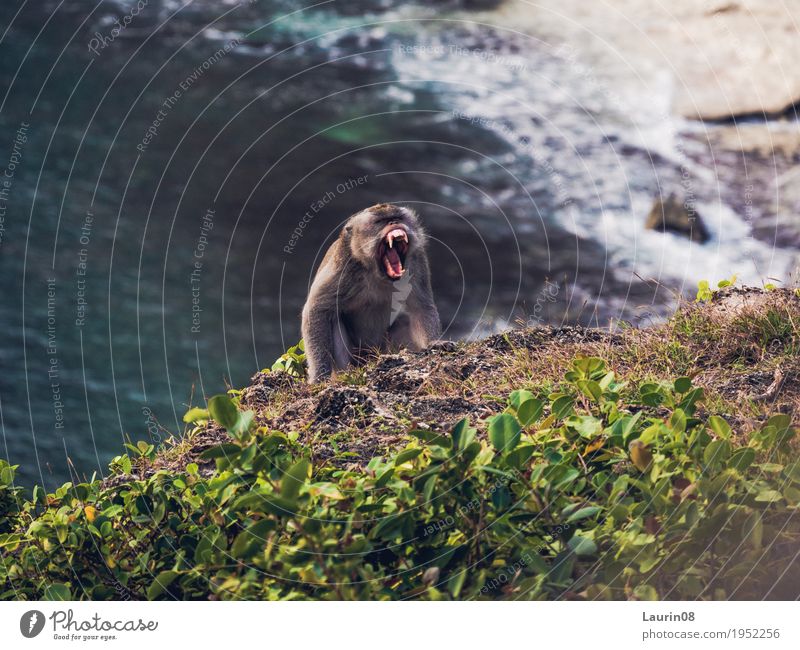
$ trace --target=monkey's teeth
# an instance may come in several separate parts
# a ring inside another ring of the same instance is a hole
[[[408,237],[406,232],[402,228],[398,228],[388,233],[386,237],[386,241],[389,248],[393,248],[393,243],[395,239],[403,239],[407,245],[408,241]]]

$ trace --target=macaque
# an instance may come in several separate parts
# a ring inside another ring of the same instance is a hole
[[[394,351],[404,348],[418,351],[428,346],[440,333],[439,315],[433,300],[426,248],[426,236],[415,213],[409,209],[388,204],[377,204],[350,217],[336,240],[327,251],[313,281],[302,314],[302,334],[304,339],[309,381],[316,382],[327,377],[334,371],[361,362],[368,353]]]

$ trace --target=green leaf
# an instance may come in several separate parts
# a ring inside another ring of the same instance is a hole
[[[422,448],[413,448],[411,449],[406,449],[397,454],[395,458],[394,464],[396,467],[402,465],[402,464],[419,456],[422,452]]]
[[[469,422],[468,418],[463,418],[454,426],[452,433],[452,439],[454,448],[460,451],[466,450],[474,440],[477,434],[477,430],[469,426]]]
[[[307,459],[301,459],[287,470],[283,476],[281,481],[280,490],[281,497],[290,501],[297,499],[301,488],[311,475],[311,462]]]
[[[704,391],[700,386],[692,389],[684,395],[679,405],[686,413],[688,415],[692,415],[695,410],[695,403],[704,399]]]
[[[664,400],[664,396],[658,392],[648,392],[641,395],[641,400],[643,404],[653,407],[657,407],[661,405]]]
[[[569,417],[566,421],[565,424],[576,431],[581,437],[589,439],[593,438],[600,433],[603,427],[602,421],[597,418],[588,415],[584,416],[576,416]]]
[[[543,411],[544,404],[543,401],[536,399],[528,399],[521,403],[517,409],[517,416],[523,427],[528,427],[539,419]]]
[[[66,584],[60,583],[53,583],[46,586],[43,593],[44,600],[53,601],[68,601],[73,600],[70,589]]]
[[[754,461],[756,456],[755,450],[749,447],[745,447],[736,450],[731,456],[727,466],[740,472],[744,472]]]
[[[230,430],[231,434],[238,439],[243,438],[250,430],[254,423],[255,413],[251,410],[241,412],[237,412],[237,416],[235,424]]]
[[[12,485],[14,478],[14,472],[11,467],[6,465],[0,468],[0,485]]]
[[[512,502],[510,493],[507,487],[503,485],[501,485],[492,492],[491,499],[495,510],[500,511],[504,511]]]
[[[525,445],[517,447],[505,456],[505,462],[510,466],[520,471],[524,465],[531,457],[536,447],[533,445]]]
[[[340,491],[336,484],[329,482],[317,482],[311,484],[309,487],[309,493],[314,497],[322,497],[329,500],[336,500],[336,501],[345,499],[344,495]]]
[[[231,547],[231,554],[234,558],[241,559],[247,559],[264,546],[268,534],[276,529],[277,525],[274,519],[262,519],[251,524],[237,536]]]
[[[15,550],[23,539],[23,535],[19,534],[0,534],[0,549],[6,549],[7,551],[11,551]]]
[[[633,594],[636,600],[645,601],[659,601],[659,596],[657,590],[651,585],[645,584],[641,584],[634,587]]]
[[[292,499],[288,499],[280,495],[264,495],[262,498],[262,503],[265,511],[281,517],[287,517],[295,515],[297,511],[296,501]]]
[[[182,420],[186,423],[193,423],[202,420],[206,420],[210,419],[210,414],[208,410],[197,407],[189,409],[184,415]]]
[[[448,589],[454,598],[458,598],[465,582],[467,573],[466,569],[463,569],[453,574],[448,580]]]
[[[435,487],[438,476],[437,474],[433,474],[425,481],[423,491],[423,502],[428,503],[431,501]]]
[[[153,600],[165,592],[169,586],[180,574],[178,571],[170,570],[160,572],[151,584],[146,593],[148,600]]]
[[[710,427],[720,438],[729,439],[731,435],[731,428],[727,422],[721,417],[713,415],[708,418],[708,423]]]
[[[692,387],[692,380],[688,377],[680,377],[674,381],[674,388],[675,392],[683,394],[688,392]]]
[[[800,483],[800,460],[797,460],[790,464],[786,468],[786,476],[796,483]]]
[[[698,284],[698,289],[696,299],[698,302],[703,301],[707,301],[711,299],[713,295],[707,280],[701,280]]]
[[[499,451],[505,453],[511,451],[518,445],[521,435],[521,428],[519,423],[515,417],[507,413],[503,413],[492,417],[489,421],[489,438],[494,447]]]
[[[597,552],[598,549],[596,543],[590,539],[577,534],[570,538],[568,544],[569,548],[579,557],[594,556]]]
[[[776,490],[772,489],[762,489],[756,496],[754,500],[758,502],[771,503],[779,501],[783,499],[783,495]]]
[[[595,381],[586,379],[588,380],[579,380],[576,384],[580,391],[597,402],[601,401],[603,395],[603,391],[599,384]]]
[[[634,430],[639,420],[642,416],[642,412],[640,411],[632,416],[624,416],[616,420],[612,426],[611,430],[613,436],[618,436],[622,438],[623,443],[627,442],[629,437]]]
[[[374,539],[385,539],[383,540],[393,539],[398,533],[405,519],[409,515],[406,513],[400,513],[398,514],[392,514],[385,517],[371,530],[370,537]]]
[[[292,516],[296,511],[296,501],[288,499],[276,494],[268,494],[261,492],[248,492],[237,498],[230,506],[230,510],[234,512],[241,511],[267,512],[279,516]]]
[[[551,407],[553,415],[558,419],[563,419],[570,415],[573,411],[573,407],[574,401],[572,397],[568,395],[563,395],[554,400]]]
[[[212,397],[208,400],[208,410],[213,419],[221,426],[227,430],[232,429],[236,424],[238,417],[238,410],[233,402],[228,396],[223,394]]]
[[[516,410],[518,410],[521,404],[529,400],[534,399],[534,394],[527,390],[515,390],[509,394],[508,403],[510,406]]]
[[[680,433],[685,433],[686,429],[687,419],[685,414],[682,409],[678,408],[673,413],[670,418],[670,425],[675,432]]]
[[[591,379],[599,375],[604,374],[606,365],[603,359],[596,357],[579,357],[574,360],[572,364],[573,368],[584,378]]]
[[[232,443],[224,443],[217,446],[204,450],[199,456],[200,459],[205,460],[209,460],[219,458],[231,458],[236,456],[242,452],[242,447]]]
[[[566,520],[566,523],[571,523],[590,517],[592,517],[602,510],[602,508],[598,506],[588,506],[580,509],[571,514]]]
[[[731,455],[731,446],[729,442],[725,440],[714,440],[707,445],[704,451],[704,461],[706,465],[710,465],[714,464],[723,463],[727,461]]]
[[[409,434],[429,444],[434,445],[441,446],[449,449],[452,445],[452,440],[446,436],[429,430],[410,430]]]
[[[562,454],[552,447],[547,447],[543,452],[543,456],[545,460],[552,464],[556,464],[560,463],[563,458]]]
[[[763,542],[763,534],[764,530],[763,526],[762,513],[758,511],[753,511],[747,519],[743,527],[743,537],[752,544],[753,549],[757,551],[761,549]]]
[[[551,581],[556,584],[565,584],[570,581],[576,557],[574,553],[567,551],[563,551],[555,557],[548,576]]]
[[[394,469],[393,467],[386,470],[379,476],[377,478],[375,482],[375,488],[381,488],[385,486],[388,482],[394,475]]]
[[[769,418],[767,422],[766,426],[773,426],[779,431],[787,429],[791,426],[791,416],[787,414],[778,414]]]

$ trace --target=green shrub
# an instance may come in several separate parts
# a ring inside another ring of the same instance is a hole
[[[283,370],[291,375],[304,378],[307,374],[307,369],[305,352],[304,347],[304,341],[301,339],[296,345],[291,347],[275,361],[270,370],[276,371]]]
[[[480,424],[485,436],[463,419],[448,435],[428,430],[411,430],[408,445],[389,458],[373,458],[365,467],[313,466],[305,451],[290,436],[258,426],[252,412],[242,412],[228,396],[218,396],[188,417],[202,427],[210,417],[229,430],[231,440],[201,454],[216,467],[210,473],[191,463],[180,474],[159,471],[146,478],[64,485],[53,494],[23,502],[10,491],[8,465],[3,465],[0,582],[1,598],[354,599],[515,599],[796,598],[800,573],[794,559],[800,535],[796,512],[800,498],[800,465],[791,459],[789,442],[794,433],[787,415],[775,415],[741,445],[723,417],[697,415],[704,393],[687,378],[630,388],[595,358],[578,358],[557,392],[544,395],[518,389],[508,396],[504,411]],[[132,464],[122,456],[113,463],[118,472]],[[146,444],[137,453],[152,453]]]

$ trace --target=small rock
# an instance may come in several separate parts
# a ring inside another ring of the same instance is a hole
[[[448,340],[442,340],[432,343],[427,349],[428,352],[433,351],[438,351],[448,353],[453,353],[457,352],[458,348],[456,342]]]
[[[291,375],[283,371],[262,372],[258,373],[251,378],[251,385],[244,390],[242,394],[241,401],[242,405],[251,407],[256,406],[262,406],[267,404],[275,393],[293,389],[297,382],[297,379]]]
[[[441,428],[448,430],[464,417],[474,414],[478,407],[460,397],[435,397],[428,396],[415,399],[409,405],[409,414],[414,421],[428,421],[436,423],[435,428]]]
[[[400,356],[394,355],[383,357],[371,375],[370,380],[375,389],[385,392],[404,393],[411,393],[420,387],[427,376],[427,372],[419,368],[409,367],[407,362]]]
[[[437,584],[439,580],[440,576],[440,571],[439,567],[434,566],[427,568],[423,574],[422,579],[423,583],[427,586],[431,586]]]
[[[321,392],[318,398],[316,409],[316,422],[323,422],[338,421],[342,424],[365,421],[369,416],[377,411],[370,396],[357,388],[348,388],[330,387]]]
[[[648,229],[664,232],[668,231],[685,236],[695,242],[704,243],[711,239],[708,231],[700,216],[695,210],[672,195],[667,198],[656,200],[648,215],[645,225]]]

